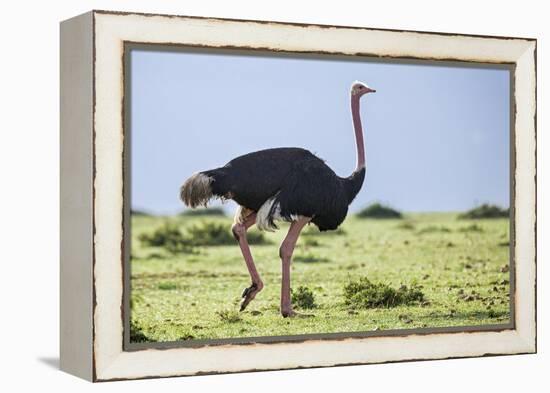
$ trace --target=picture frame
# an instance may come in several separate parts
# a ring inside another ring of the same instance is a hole
[[[60,364],[62,370],[91,381],[99,381],[349,365],[405,361],[536,353],[536,39],[500,37],[305,24],[100,11],[91,11],[61,23],[61,149]],[[304,336],[275,340],[223,340],[211,343],[157,345],[153,346],[133,345],[128,341],[128,222],[129,218],[127,174],[129,151],[125,107],[125,54],[131,45],[242,50],[310,55],[359,57],[408,62],[425,61],[501,65],[510,68],[512,77],[511,152],[511,275],[512,323],[505,326],[489,326],[473,329],[455,328],[385,331],[368,333]]]

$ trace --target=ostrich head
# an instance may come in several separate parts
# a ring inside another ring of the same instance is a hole
[[[352,85],[351,90],[351,94],[354,96],[360,97],[365,94],[373,92],[372,93],[376,92],[377,91],[369,87],[365,84],[361,82],[357,81],[355,81]]]

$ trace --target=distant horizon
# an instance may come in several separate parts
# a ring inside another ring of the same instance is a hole
[[[193,173],[221,166],[239,155],[269,147],[293,146],[306,148],[321,157],[340,176],[349,176],[355,164],[355,149],[349,105],[349,89],[353,81],[361,80],[378,91],[361,100],[361,115],[364,128],[367,162],[367,175],[362,189],[350,207],[352,214],[376,201],[405,212],[462,212],[488,202],[505,208],[510,205],[510,74],[508,69],[484,67],[462,67],[453,65],[415,64],[323,58],[272,56],[210,53],[201,50],[159,51],[138,49],[130,51],[131,81],[131,208],[155,215],[177,215],[186,209],[178,197],[180,184]],[[223,206],[229,215],[237,206],[232,202]],[[221,207],[217,200],[210,206]]]
[[[228,208],[228,202],[224,205],[214,204],[206,208],[202,207],[193,209],[189,208],[184,208],[180,211],[164,214],[159,214],[142,209],[131,209],[129,214],[138,215],[145,215],[157,217],[169,217],[181,215],[185,215],[184,213],[188,211],[215,209],[219,208],[223,210],[226,216],[232,216],[235,212],[237,205],[233,203],[231,208]],[[440,214],[462,213],[481,206],[485,204],[497,206],[503,209],[508,209],[511,207],[507,205],[506,206],[488,202],[481,203],[464,210],[455,210],[433,211],[404,211],[395,206],[385,204],[377,201],[373,201],[367,205],[360,207],[353,211],[349,210],[349,214],[354,215],[363,209],[371,205],[371,204],[380,203],[385,206],[392,208],[403,214],[435,214],[442,213]]]

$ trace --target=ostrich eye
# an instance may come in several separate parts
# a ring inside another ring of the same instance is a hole
[[[359,89],[363,89],[363,86],[359,86]]]

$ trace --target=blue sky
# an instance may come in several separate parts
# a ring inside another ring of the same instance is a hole
[[[467,209],[484,202],[509,206],[509,70],[497,69],[411,64],[304,57],[213,54],[201,52],[136,50],[131,50],[131,134],[132,208],[159,214],[173,214],[184,208],[178,197],[180,184],[192,173],[221,166],[236,156],[264,148],[290,146],[305,147],[325,159],[338,175],[347,176],[353,171],[356,160],[348,91],[353,81],[359,80],[378,90],[362,98],[361,114],[364,128],[367,157],[367,175],[363,188],[351,206],[352,212],[374,201],[386,203],[405,211],[455,211]],[[234,209],[234,203],[226,204],[229,211]]]

